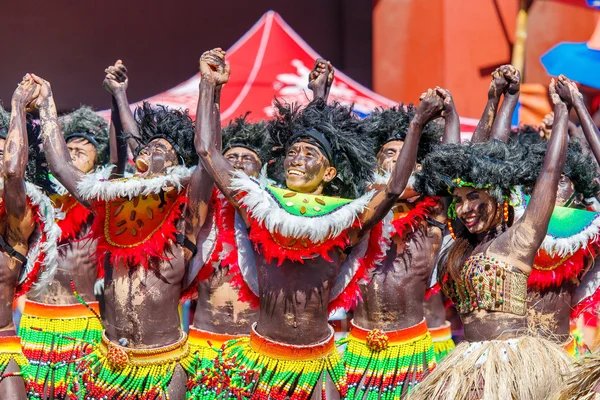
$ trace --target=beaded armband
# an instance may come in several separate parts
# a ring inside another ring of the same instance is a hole
[[[445,283],[444,289],[456,305],[458,310],[462,314],[467,314],[478,309],[489,311],[504,312],[522,316],[526,314],[527,280],[529,276],[516,268],[494,258],[480,254],[467,258],[461,273],[462,283],[449,281]]]

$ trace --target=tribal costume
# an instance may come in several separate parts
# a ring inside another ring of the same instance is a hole
[[[429,328],[429,330],[432,340],[434,348],[435,358],[438,364],[449,355],[450,352],[456,347],[453,339],[452,334],[451,325],[449,321],[446,321],[442,326],[435,328]]]
[[[98,317],[100,310],[97,302],[87,302],[92,311],[74,297],[71,304],[48,304],[37,301],[27,301],[21,321],[20,333],[25,354],[31,365],[26,369],[32,379],[28,386],[29,395],[43,397],[52,395],[56,399],[65,399],[69,378],[77,368],[75,361],[88,353],[92,347],[101,340],[102,326]],[[54,182],[54,194],[50,196],[55,209],[56,222],[62,233],[58,241],[58,246],[67,246],[76,241],[83,241],[88,233],[93,217],[91,211],[79,203],[58,182]],[[108,127],[104,119],[85,106],[60,119],[66,141],[76,138],[83,138],[96,148],[96,165],[103,165],[105,157],[108,139]],[[63,251],[59,251],[59,264],[66,262]],[[96,268],[98,279],[103,277],[103,268]],[[93,241],[86,241],[91,253],[95,247]],[[65,274],[69,272],[68,267],[59,268],[59,273]],[[45,297],[34,299],[45,301]]]
[[[91,202],[95,217],[92,223],[90,237],[97,241],[96,257],[99,263],[108,262],[114,270],[121,268],[145,272],[155,271],[163,260],[170,260],[174,257],[173,248],[176,244],[196,255],[196,246],[182,232],[187,199],[187,187],[194,169],[185,168],[185,164],[197,164],[191,144],[193,129],[191,120],[187,114],[160,106],[154,108],[145,102],[142,108],[136,109],[136,118],[140,128],[140,148],[155,139],[165,139],[172,145],[183,164],[168,168],[165,174],[147,178],[135,177],[109,180],[111,169],[101,169],[82,178],[78,184],[78,192],[81,197]],[[82,398],[91,399],[101,398],[120,399],[145,398],[168,398],[167,391],[176,367],[190,354],[186,335],[183,331],[176,342],[158,346],[131,347],[111,339],[104,330],[100,343],[79,362],[77,377],[70,386],[69,398],[76,399]]]
[[[371,273],[371,282],[361,284],[362,300],[355,312],[344,357],[348,379],[348,399],[376,398],[389,399],[400,398],[410,393],[436,365],[433,343],[424,318],[413,326],[406,327],[401,320],[396,321],[396,326],[404,326],[397,329],[388,321],[389,328],[377,329],[378,324],[385,324],[377,319],[397,304],[381,301],[387,296],[396,296],[395,289],[410,292],[409,274],[422,274],[428,277],[418,283],[424,294],[435,257],[436,236],[431,234],[432,240],[423,239],[430,225],[444,229],[445,225],[432,218],[435,209],[439,207],[439,199],[434,197],[420,197],[398,202],[392,212],[392,221],[386,221],[385,231],[393,242],[392,248],[386,250],[386,263],[377,266]],[[384,110],[378,110],[365,120],[365,129],[375,140],[373,150],[379,157],[387,144],[393,142],[404,142],[416,109],[412,104]],[[431,122],[424,127],[418,150],[417,163],[421,160],[441,138],[442,127],[436,122]],[[412,257],[411,251],[418,251],[431,256],[431,260],[425,257],[417,263]],[[374,184],[386,184],[389,177],[377,175]],[[413,302],[423,304],[422,300],[406,300],[401,306],[411,309]],[[372,329],[365,329],[359,321],[371,324]],[[394,286],[386,286],[386,281],[395,282]],[[391,312],[388,320],[396,319]],[[398,258],[401,265],[396,265]]]
[[[327,106],[316,100],[300,112],[292,106],[277,105],[280,114],[270,124],[271,134],[280,150],[275,156],[275,162],[269,165],[271,177],[283,184],[282,166],[288,147],[299,141],[313,144],[339,172],[335,179],[325,185],[323,195],[304,194],[259,182],[238,171],[234,173],[231,185],[241,209],[245,211],[248,228],[238,214],[235,218],[235,237],[240,255],[253,256],[258,253],[267,267],[277,269],[285,262],[288,268],[303,269],[306,262],[318,258],[333,263],[333,256],[348,248],[350,243],[348,232],[361,224],[358,217],[370,201],[372,194],[363,194],[373,166],[373,161],[366,152],[368,145],[356,129],[359,122],[352,117],[350,110],[339,105]],[[212,368],[196,376],[196,384],[191,390],[194,398],[208,398],[234,396],[257,399],[280,398],[307,399],[313,396],[326,398],[328,390],[335,390],[342,396],[346,395],[347,386],[343,362],[334,344],[334,331],[329,327],[329,336],[315,343],[299,345],[277,341],[258,333],[261,329],[255,325],[249,337],[226,342]],[[382,225],[378,224],[357,244],[352,247],[333,283],[324,293],[330,311],[341,307],[348,308],[354,305],[359,292],[358,283],[382,256],[386,245]],[[239,271],[233,281],[242,285],[240,293],[258,300],[260,278],[255,264],[239,261]],[[282,287],[283,297],[293,296],[295,283]],[[261,288],[261,303],[267,301]]]
[[[482,253],[470,254],[456,273],[450,271],[446,261],[439,273],[442,290],[454,303],[463,321],[475,312],[502,313],[525,327],[523,331],[512,333],[514,337],[502,340],[463,341],[452,352],[418,387],[411,398],[417,400],[434,399],[545,399],[550,397],[561,383],[562,377],[570,371],[571,357],[557,345],[539,337],[527,335],[526,328],[528,274],[513,266]],[[496,140],[480,144],[458,145],[442,145],[424,160],[422,171],[418,174],[416,188],[421,192],[438,195],[464,186],[486,189],[500,206],[504,205],[504,220],[496,229],[504,233],[513,218],[513,210],[508,197],[515,186],[533,187],[541,165],[540,159],[535,162],[528,158],[525,150],[517,145],[507,145]],[[458,219],[448,223],[452,234],[458,229],[465,229]],[[460,230],[460,240],[464,242],[467,234]],[[450,207],[449,216],[454,216],[454,204]],[[458,240],[450,249],[458,245]]]

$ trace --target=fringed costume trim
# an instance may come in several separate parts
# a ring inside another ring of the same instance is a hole
[[[218,349],[222,347],[225,342],[232,340],[248,337],[248,335],[234,335],[222,334],[206,331],[190,325],[188,337],[189,353],[187,357],[181,360],[180,364],[186,371],[191,379],[200,371],[213,365],[213,361],[218,355]]]
[[[335,346],[333,330],[327,339],[317,344],[301,346],[289,345],[268,339],[258,334],[255,329],[255,324],[249,338],[236,339],[226,343],[222,348],[222,359],[217,359],[214,366],[201,374],[197,374],[196,382],[190,390],[195,399],[233,398],[262,400],[275,399],[305,400],[310,398],[314,391],[319,391],[317,398],[326,399],[328,375],[341,397],[346,396],[347,386],[343,363]]]
[[[431,335],[434,347],[435,354],[436,360],[438,363],[441,361],[456,347],[452,337],[451,323],[447,320],[442,326],[435,328],[428,328]]]
[[[28,362],[23,354],[21,346],[21,340],[19,336],[7,336],[3,337],[0,337],[0,382],[4,379],[15,376],[21,376],[26,381],[28,377],[26,369]],[[20,369],[20,372],[5,373],[6,369],[12,359]]]
[[[424,319],[421,323],[408,328],[390,332],[385,332],[378,329],[370,330],[363,329],[352,322],[352,327],[347,339],[348,342],[344,356],[344,360],[346,367],[348,386],[347,399],[373,399],[378,400],[397,399],[410,393],[419,382],[436,367],[436,363],[432,340]]]
[[[504,400],[508,399],[531,400],[549,399],[558,389],[563,379],[571,370],[572,358],[560,347],[544,339],[528,336],[524,336],[513,339],[476,342],[462,341],[416,389],[411,395],[411,400],[480,400]]]
[[[100,340],[102,332],[102,325],[95,315],[85,306],[81,304],[63,305],[48,305],[27,300],[20,324],[19,332],[22,340],[23,352],[29,362],[25,372],[31,378],[27,383],[27,391],[29,396],[41,398],[50,397],[53,392],[55,399],[65,399],[69,380],[76,369],[78,360],[89,353]],[[86,303],[99,314],[100,313],[98,301]]]
[[[174,371],[179,362],[187,357],[189,353],[186,334],[182,332],[181,339],[173,344],[159,348],[141,349],[135,349],[121,346],[111,341],[103,334],[101,342],[93,352],[82,359],[78,367],[79,377],[71,386],[69,399],[75,400],[83,398],[92,399],[128,400],[133,399],[168,399],[168,386],[173,376]]]

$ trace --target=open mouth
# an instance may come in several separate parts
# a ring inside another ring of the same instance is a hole
[[[305,174],[305,172],[295,169],[288,169],[288,175],[293,176],[304,176]]]
[[[135,163],[137,171],[143,173],[147,172],[149,170],[149,166],[146,160],[143,159],[138,157]]]
[[[478,221],[478,217],[474,215],[472,215],[465,218],[464,219],[464,223],[467,228],[468,228],[472,227],[476,225]]]

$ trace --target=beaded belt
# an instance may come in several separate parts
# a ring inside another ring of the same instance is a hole
[[[249,336],[247,335],[237,335],[221,334],[207,331],[197,328],[193,326],[189,326],[189,330],[188,343],[192,346],[205,347],[209,346],[212,347],[219,348],[226,342],[230,340],[237,339]],[[208,343],[210,340],[210,346]]]
[[[451,323],[446,320],[444,324],[436,328],[428,328],[431,335],[433,342],[441,342],[452,339]]]
[[[84,305],[79,303],[75,304],[61,305],[50,305],[27,300],[22,314],[34,317],[50,319],[70,319],[95,317],[89,309]],[[99,314],[100,310],[98,302],[87,302],[87,304]]]
[[[256,323],[254,323],[250,334],[249,345],[255,352],[275,359],[296,361],[315,360],[329,356],[332,352],[337,352],[335,345],[334,332],[333,328],[329,325],[330,334],[327,339],[317,343],[309,345],[295,345],[278,342],[267,338],[256,332]]]
[[[0,337],[0,354],[22,354],[21,340],[19,336],[6,336],[4,337]]]
[[[189,346],[187,342],[187,335],[182,331],[181,338],[175,343],[162,347],[146,349],[135,349],[121,346],[111,341],[106,337],[106,333],[103,332],[101,343],[99,345],[99,350],[108,360],[111,365],[116,368],[123,368],[128,365],[134,366],[160,365],[179,361],[184,358],[189,354]]]
[[[383,350],[390,345],[396,345],[419,340],[426,336],[429,332],[425,319],[424,319],[419,323],[410,327],[393,331],[384,331],[377,329],[368,330],[356,325],[353,320],[351,323],[352,327],[349,335],[354,339],[364,342],[367,346],[373,350]]]

